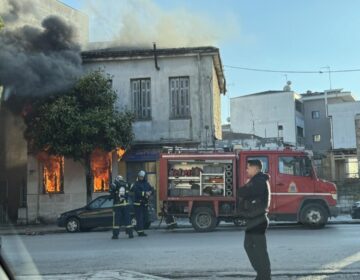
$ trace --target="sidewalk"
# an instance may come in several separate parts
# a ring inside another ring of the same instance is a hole
[[[169,278],[158,277],[151,275],[130,271],[120,270],[122,271],[111,271],[105,270],[107,271],[100,271],[92,273],[80,274],[65,274],[33,276],[25,275],[27,276],[16,276],[16,279],[25,280],[36,280],[40,279],[47,280],[63,280],[74,279],[83,280],[94,279],[98,279],[129,280],[164,280]]]
[[[61,274],[43,275],[39,276],[31,275],[16,276],[16,279],[25,280],[60,280],[77,279],[81,280],[98,279],[129,280],[159,280],[182,279],[200,280],[205,279],[224,279],[228,280],[243,279],[254,279],[255,275],[253,272],[245,273],[234,272],[222,273],[217,273],[210,276],[206,273],[201,273],[198,275],[188,275],[167,277],[163,277],[147,274],[132,271],[122,270],[115,271],[113,270],[106,270],[104,271],[91,272],[82,274],[77,273],[71,274]],[[324,271],[319,273],[312,271],[284,272],[272,272],[272,278],[280,280],[293,280],[297,279],[306,280],[322,280],[326,279],[331,280],[348,280],[359,279],[359,272],[356,271],[343,273],[339,272],[328,272]]]
[[[36,225],[0,225],[0,235],[40,235],[52,233],[65,233],[67,229],[61,228],[54,224],[50,224],[46,225],[42,224]],[[360,224],[360,219],[352,219],[350,215],[340,215],[339,217],[333,218],[329,220],[329,224]],[[186,218],[177,220],[178,228],[192,228],[192,226]],[[165,229],[167,225],[163,221],[159,228],[159,221],[154,221],[150,229]],[[293,222],[275,222],[271,221],[269,226],[274,226],[284,224],[293,224]],[[231,223],[226,223],[222,222],[218,227],[227,227],[234,225]],[[106,229],[99,229],[102,230],[108,230]]]

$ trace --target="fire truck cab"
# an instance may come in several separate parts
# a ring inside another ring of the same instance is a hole
[[[238,211],[237,188],[242,187],[247,179],[246,168],[248,159],[259,159],[263,164],[263,172],[270,175],[271,195],[271,203],[269,213],[269,219],[279,221],[296,221],[313,228],[323,227],[327,222],[329,218],[337,216],[337,192],[336,185],[318,178],[310,158],[306,152],[288,149],[280,150],[252,150],[233,152],[205,152],[165,153],[160,156],[160,168],[159,197],[165,213],[179,217],[189,217],[191,223],[196,231],[211,231],[218,225],[220,221],[233,222],[237,225],[244,223],[244,219]]]

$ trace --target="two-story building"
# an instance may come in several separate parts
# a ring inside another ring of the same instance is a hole
[[[136,119],[133,128],[135,139],[132,149],[125,154],[124,161],[121,165],[121,173],[125,174],[128,180],[134,180],[139,169],[144,169],[150,173],[149,178],[153,185],[157,185],[157,169],[156,162],[162,147],[167,146],[198,147],[206,148],[214,145],[216,139],[221,139],[221,120],[220,95],[225,93],[225,79],[221,61],[219,49],[214,47],[174,48],[170,49],[154,49],[136,50],[109,49],[88,51],[82,53],[85,70],[103,68],[105,72],[111,75],[113,88],[118,92],[118,106],[125,110],[131,110],[135,115]]]
[[[356,155],[354,114],[347,115],[353,110],[348,111],[348,107],[353,107],[354,99],[351,92],[340,89],[333,89],[322,92],[313,92],[309,91],[301,96],[302,101],[304,105],[305,129],[306,127],[305,144],[306,148],[313,151],[314,157],[314,161],[317,166],[318,172],[321,177],[333,180],[341,180],[341,179],[355,176],[357,167]],[[343,145],[345,140],[353,143],[353,145]]]
[[[135,116],[133,131],[135,135],[135,141],[120,162],[116,152],[108,154],[100,151],[94,151],[91,160],[92,171],[94,176],[94,188],[91,195],[93,199],[107,193],[109,183],[113,177],[120,173],[130,182],[134,181],[139,170],[143,169],[148,173],[147,177],[149,182],[156,188],[158,184],[158,158],[164,146],[178,147],[205,148],[215,145],[215,139],[221,139],[221,132],[220,95],[226,93],[225,80],[220,57],[219,49],[214,47],[199,47],[193,48],[135,50],[109,49],[86,51],[82,53],[84,67],[86,71],[102,68],[111,78],[111,82],[118,95],[118,101],[117,105],[120,110],[131,110]],[[86,202],[86,181],[84,167],[79,163],[66,158],[43,155],[29,156],[28,163],[28,218],[31,222],[37,217],[50,221],[55,219],[58,214],[66,210],[83,206]]]
[[[294,146],[304,146],[304,135],[305,137],[304,124],[303,107],[300,95],[285,87],[283,91],[268,91],[230,98],[230,110],[231,130],[235,133],[244,133],[256,135],[265,138],[270,138],[281,139],[284,144],[288,144]]]
[[[301,99],[304,107],[304,117],[306,130],[305,141],[305,145],[307,149],[313,150],[314,154],[326,154],[332,147],[331,117],[328,113],[328,105],[347,102],[353,102],[354,98],[350,92],[339,89],[332,90],[328,90],[323,92],[313,92],[309,91],[306,93],[301,95]]]

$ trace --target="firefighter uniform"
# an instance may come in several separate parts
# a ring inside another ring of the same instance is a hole
[[[148,206],[149,202],[149,196],[153,193],[153,189],[147,181],[145,177],[146,175],[145,171],[139,171],[137,180],[131,187],[131,191],[134,196],[134,209],[137,223],[135,229],[139,236],[147,236],[144,230],[145,225],[149,220]]]
[[[117,239],[120,231],[120,226],[125,227],[125,231],[129,238],[133,238],[133,233],[130,216],[130,211],[128,199],[129,197],[129,190],[128,185],[121,176],[117,176],[113,184],[112,182],[109,192],[112,196],[113,200],[113,234],[112,239]]]

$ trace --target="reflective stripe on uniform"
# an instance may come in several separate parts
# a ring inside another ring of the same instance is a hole
[[[113,229],[120,229],[120,226],[113,226]]]
[[[132,225],[128,225],[128,226],[125,227],[127,228],[132,228],[133,226]]]
[[[113,209],[113,228],[115,225],[115,211]]]
[[[130,205],[127,203],[123,203],[121,204],[116,204],[112,206],[117,207],[118,207]]]
[[[132,203],[136,206],[140,206],[142,204],[138,203]]]

